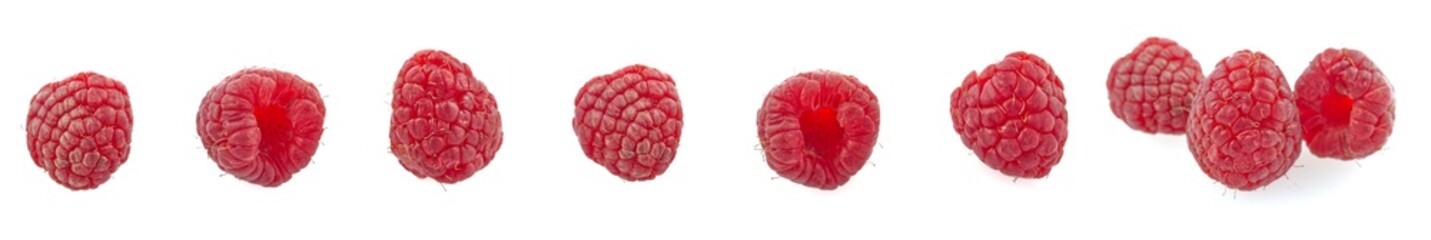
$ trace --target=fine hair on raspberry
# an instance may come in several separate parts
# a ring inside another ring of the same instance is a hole
[[[1297,105],[1307,148],[1314,156],[1342,160],[1355,160],[1365,158],[1381,150],[1392,133],[1395,120],[1395,106],[1394,89],[1378,66],[1360,50],[1344,48],[1328,48],[1314,57],[1297,81],[1295,87]]]
[[[46,84],[31,98],[26,125],[26,141],[31,158],[35,165],[44,170],[54,182],[73,191],[92,190],[106,183],[129,158],[133,118],[127,87],[118,81],[97,73],[86,71]]]
[[[1262,188],[1282,177],[1293,165],[1300,153],[1302,144],[1302,134],[1292,91],[1282,72],[1273,60],[1263,53],[1249,50],[1240,50],[1218,62],[1211,74],[1197,87],[1189,117],[1186,136],[1189,149],[1201,170],[1209,177],[1232,189],[1250,191]]]
[[[451,184],[466,180],[487,167],[494,159],[503,142],[502,122],[496,99],[483,82],[474,77],[471,67],[445,51],[433,49],[424,49],[416,52],[407,59],[398,72],[393,86],[392,109],[389,132],[390,149],[402,167],[419,179],[431,178],[440,183]]]
[[[1110,107],[1115,116],[1132,129],[1146,133],[1161,134],[1182,134],[1185,130],[1188,109],[1191,102],[1196,84],[1204,79],[1201,66],[1188,50],[1171,39],[1160,37],[1148,37],[1130,52],[1118,59],[1109,71],[1107,81],[1107,88]]]
[[[880,108],[878,100],[869,87],[853,76],[829,70],[816,70],[800,73],[786,79],[768,92],[756,115],[757,135],[768,166],[781,177],[801,185],[822,190],[833,190],[848,183],[854,175],[862,169],[871,155],[878,137],[880,120]]]
[[[984,68],[982,72],[970,72],[963,81],[951,94],[949,111],[954,128],[964,146],[971,150],[986,166],[1008,176],[1034,179],[1046,177],[1061,160],[1067,136],[1068,115],[1065,108],[1066,101],[1063,84],[1050,65],[1043,58],[1027,52],[1019,51],[1008,54],[1001,60]]]
[[[207,92],[200,105],[196,120],[197,131],[210,159],[224,172],[241,180],[264,187],[278,187],[292,179],[295,174],[307,167],[318,148],[323,133],[326,110],[323,100],[316,86],[295,74],[271,68],[251,67],[241,70],[226,77]]]

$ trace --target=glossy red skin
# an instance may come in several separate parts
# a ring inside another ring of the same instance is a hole
[[[988,66],[981,72],[971,72],[950,96],[950,112],[953,125],[964,146],[971,150],[987,166],[1007,176],[1036,179],[1046,177],[1061,160],[1068,133],[1068,117],[1065,107],[1066,101],[1061,80],[1046,61],[1036,55],[1025,52],[1015,52],[1005,56],[1003,60]]]
[[[1300,119],[1307,148],[1314,156],[1342,160],[1355,160],[1365,158],[1379,151],[1385,144],[1392,133],[1395,120],[1395,108],[1394,89],[1376,64],[1359,50],[1329,48],[1315,57],[1299,78],[1295,86]]]
[[[1189,51],[1171,39],[1156,37],[1148,37],[1130,52],[1115,62],[1108,75],[1107,86],[1110,107],[1115,116],[1132,129],[1151,134],[1181,134],[1185,132],[1188,110],[1197,83],[1205,79],[1200,64]]]
[[[502,120],[495,97],[491,94],[483,82],[475,78],[469,66],[446,52],[438,50],[428,49],[418,51],[407,60],[399,72],[393,88],[392,115],[390,122],[390,147],[402,167],[420,179],[431,178],[440,183],[451,184],[464,181],[487,167],[494,159],[503,142]]]
[[[833,190],[847,183],[868,161],[878,137],[880,118],[880,107],[875,94],[855,77],[828,70],[818,70],[796,74],[770,90],[757,114],[757,133],[769,167],[782,177],[804,186],[824,190]]]
[[[572,126],[584,153],[589,159],[602,166],[610,173],[626,181],[648,181],[660,176],[668,169],[677,153],[683,126],[683,112],[675,83],[669,75],[649,66],[634,64],[617,70],[613,73],[597,76],[589,80],[579,91],[574,101],[575,107]]]
[[[1282,177],[1295,162],[1301,151],[1301,129],[1291,89],[1280,69],[1272,60],[1262,53],[1248,50],[1241,50],[1221,60],[1206,80],[1198,85],[1190,114],[1187,131],[1188,147],[1201,169],[1207,176],[1232,189],[1250,191],[1262,188]]]
[[[223,171],[241,180],[264,187],[279,187],[308,165],[317,149],[323,133],[326,108],[318,90],[313,84],[294,74],[275,69],[261,68],[247,68],[228,76],[208,91],[200,105],[196,120],[197,131],[210,159]]]
[[[132,132],[133,116],[126,85],[111,78],[92,72],[82,72],[62,80],[46,84],[32,97],[27,117],[26,140],[31,159],[58,184],[73,191],[92,190],[107,182],[110,178],[128,159]]]

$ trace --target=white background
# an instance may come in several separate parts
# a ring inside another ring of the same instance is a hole
[[[0,239],[107,237],[175,239],[340,237],[504,239],[557,238],[681,239],[700,238],[865,238],[888,239],[980,237],[1247,238],[1320,237],[1427,238],[1428,166],[1415,139],[1424,134],[1427,42],[1421,8],[1360,1],[1245,2],[1241,1],[984,3],[920,4],[892,1],[854,3],[769,1],[527,1],[493,2],[203,1],[145,2],[9,1],[0,5],[0,151]],[[1314,158],[1306,152],[1285,178],[1260,191],[1234,194],[1201,173],[1180,136],[1148,136],[1125,127],[1108,110],[1104,78],[1113,61],[1153,34],[1172,38],[1191,50],[1208,73],[1220,58],[1245,48],[1267,52],[1293,82],[1314,55],[1331,46],[1363,49],[1383,70],[1398,91],[1398,124],[1385,150],[1357,163]],[[221,174],[201,148],[193,126],[199,98],[223,77],[249,65],[289,70],[319,85],[328,107],[327,131],[313,163],[280,188],[261,188]],[[498,99],[507,139],[491,165],[463,183],[443,187],[405,172],[386,148],[391,85],[403,60],[423,47],[445,49],[470,65]],[[869,85],[881,100],[883,125],[872,162],[847,185],[831,193],[810,189],[773,176],[756,149],[754,114],[767,90],[788,76],[819,67],[854,75]],[[1045,57],[1065,82],[1071,124],[1065,157],[1047,179],[1014,181],[985,167],[958,142],[947,112],[950,91],[969,73],[1020,49]],[[633,63],[648,64],[674,76],[687,114],[682,146],[670,170],[652,182],[624,183],[584,157],[569,126],[573,98],[583,81]],[[112,179],[94,191],[72,192],[53,182],[27,157],[22,120],[30,98],[41,85],[89,69],[123,81],[130,88],[135,122],[131,157]]]

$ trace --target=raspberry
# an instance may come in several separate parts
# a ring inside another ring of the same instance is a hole
[[[971,150],[983,163],[1005,175],[1021,178],[1043,178],[1060,162],[1067,137],[1067,116],[1062,82],[1047,62],[1034,54],[1020,51],[1006,55],[1003,60],[987,66],[981,73],[971,72],[951,95],[950,112],[953,124],[964,145]]]
[[[1313,59],[1296,82],[1296,102],[1308,150],[1315,156],[1344,160],[1351,160],[1364,158],[1380,150],[1392,132],[1395,115],[1395,106],[1392,87],[1377,66],[1363,52],[1353,49],[1327,49]]]
[[[1196,89],[1187,127],[1188,146],[1199,166],[1205,174],[1228,187],[1245,191],[1255,190],[1269,184],[1284,175],[1300,154],[1301,142],[1301,131],[1292,97],[1293,93],[1279,67],[1263,53],[1241,50],[1218,62],[1215,69]]]
[[[757,125],[758,137],[769,167],[782,177],[804,186],[824,190],[833,190],[847,183],[864,165],[870,156],[878,136],[880,116],[878,100],[873,92],[855,77],[828,70],[817,70],[798,74],[785,80],[770,90],[757,114]]]
[[[26,135],[27,145],[31,158],[37,166],[45,170],[52,180],[64,187],[76,191],[94,189],[108,181],[120,166],[126,162],[129,154],[132,131],[132,112],[126,86],[120,82],[93,72],[81,72],[65,79],[44,85],[32,98],[27,116]]]
[[[316,151],[323,132],[326,108],[318,90],[314,85],[291,73],[268,68],[246,68],[228,76],[208,91],[201,104],[197,116],[197,130],[208,156],[225,172],[247,182],[265,187],[277,187],[290,180],[293,175],[307,166]]]
[[[1184,133],[1187,120],[1187,113],[1195,85],[1204,79],[1199,62],[1193,58],[1189,51],[1171,39],[1156,37],[1149,37],[1142,42],[1131,52],[1117,60],[1109,71],[1107,82],[1108,97],[1113,114],[1134,130],[1150,133],[1180,134]]]
[[[440,183],[451,184],[465,180],[486,167],[493,159],[503,142],[502,122],[496,101],[483,82],[475,78],[469,66],[445,51],[427,49],[418,51],[407,60],[399,72],[393,90],[391,123],[390,128],[390,149],[405,169],[420,179],[431,178]]]
[[[638,64],[624,67],[612,73],[592,78],[580,89],[575,99],[575,115],[572,119],[572,125],[583,151],[588,158],[601,165],[609,172],[627,181],[644,181],[653,179],[666,171],[676,154],[683,126],[683,113],[675,83],[670,76],[654,68]]]

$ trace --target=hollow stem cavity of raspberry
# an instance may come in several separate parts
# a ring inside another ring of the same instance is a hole
[[[1322,108],[1328,124],[1334,126],[1344,126],[1349,124],[1351,111],[1353,107],[1354,100],[1348,96],[1335,91],[1330,91],[1324,98],[1322,104]]]
[[[287,113],[287,108],[280,103],[271,103],[267,104],[262,104],[254,108],[254,115],[260,134],[259,153],[260,159],[270,161],[277,167],[282,167],[286,165],[274,157],[285,154],[292,137],[292,123]]]
[[[807,153],[822,162],[832,162],[844,148],[843,144],[845,141],[844,129],[837,120],[838,112],[830,107],[821,107],[811,111],[807,111],[800,114],[800,126],[805,140],[804,142]]]

